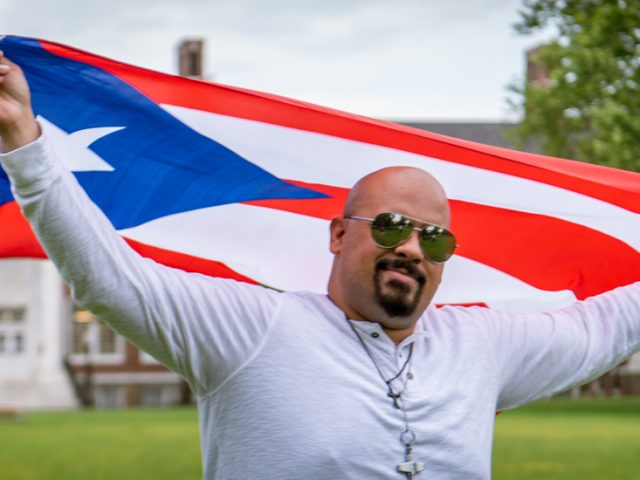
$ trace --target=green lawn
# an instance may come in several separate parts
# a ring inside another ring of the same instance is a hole
[[[574,401],[567,399],[557,399],[528,406],[499,415],[496,422],[493,462],[494,480],[525,479],[635,480],[640,479],[640,396],[616,399],[597,399]]]
[[[21,421],[0,421],[0,480],[198,480],[202,478],[196,410],[192,408],[167,410],[157,409],[65,412],[51,413],[30,413]]]
[[[0,420],[0,479],[5,480],[162,480],[166,479],[197,480],[201,478],[196,412],[193,408],[164,410],[157,409],[114,411],[90,411],[47,413],[30,413],[20,420]],[[640,479],[640,397],[609,400],[554,400],[503,413],[497,419],[494,459],[494,480],[512,479],[525,480],[581,479],[634,480]]]

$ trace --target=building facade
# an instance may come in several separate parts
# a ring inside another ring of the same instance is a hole
[[[0,261],[0,412],[45,409],[69,409],[83,406],[110,407],[174,405],[191,401],[189,389],[181,378],[132,345],[85,311],[74,310],[68,291],[51,262],[41,260],[14,259]]]
[[[176,374],[169,371],[149,355],[141,351],[85,310],[75,310],[71,316],[69,346],[65,359],[65,365],[80,404],[102,408],[113,408],[133,406],[160,406],[182,404],[190,401],[190,394],[187,384]]]
[[[62,282],[51,263],[37,260],[2,260],[0,264],[0,409],[74,408],[79,404],[62,361],[66,351],[66,341],[70,302],[66,296]]]

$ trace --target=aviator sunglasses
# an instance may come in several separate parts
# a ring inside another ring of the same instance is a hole
[[[376,245],[382,248],[393,248],[407,241],[415,229],[418,233],[420,245],[424,255],[433,263],[443,263],[449,259],[457,246],[455,237],[452,232],[441,226],[430,224],[418,227],[414,226],[414,221],[419,222],[419,220],[397,213],[379,213],[375,218],[371,218],[356,216],[347,216],[343,218],[371,223],[371,234]]]

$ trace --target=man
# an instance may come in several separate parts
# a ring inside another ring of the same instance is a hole
[[[264,288],[172,270],[140,257],[126,245],[68,172],[61,167],[45,138],[41,138],[29,104],[28,88],[19,68],[0,55],[0,135],[4,152],[0,159],[12,182],[13,192],[47,252],[69,285],[78,304],[93,311],[112,327],[187,379],[198,398],[205,478],[382,478],[489,478],[491,449],[495,411],[514,407],[588,381],[640,349],[640,282],[544,315],[510,315],[480,308],[435,308],[429,305],[441,279],[444,263],[455,249],[455,239],[449,230],[449,210],[443,190],[433,177],[418,169],[388,168],[369,175],[357,182],[347,202],[344,216],[331,220],[331,252],[335,255],[327,296],[303,292],[278,293]]]

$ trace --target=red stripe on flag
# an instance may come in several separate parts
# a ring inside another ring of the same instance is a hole
[[[488,308],[487,304],[483,302],[469,302],[465,303],[461,303],[439,304],[435,304],[436,308],[453,307],[466,307],[464,308],[477,307]]]
[[[254,284],[258,283],[250,278],[240,274],[220,262],[201,258],[149,245],[130,239],[125,238],[125,241],[135,250],[142,255],[150,258],[162,264],[189,272],[194,272],[221,278],[227,278]]]
[[[325,194],[329,197],[324,198],[297,200],[263,200],[247,202],[242,202],[248,205],[259,206],[308,216],[318,218],[329,220],[336,216],[342,215],[343,209],[350,189],[319,184],[290,180],[285,180],[289,183]]]
[[[264,122],[402,150],[448,161],[529,179],[587,195],[640,214],[640,174],[584,163],[503,149],[452,138],[412,128],[355,115],[278,96],[244,89],[203,82],[160,73],[121,63],[58,44],[41,41],[42,46],[53,54],[90,64],[109,72],[135,87],[156,102],[186,107],[241,118]]]
[[[0,257],[46,258],[46,255],[40,246],[28,222],[23,216],[17,203],[13,201],[4,204],[0,206],[0,225],[2,225],[2,231],[0,235]]]
[[[587,227],[552,217],[459,201],[451,201],[452,215],[452,229],[459,238],[459,254],[502,271],[542,290],[555,291],[566,289],[573,291],[579,300],[640,280],[640,253],[630,246],[614,237]],[[607,254],[594,255],[596,250]]]
[[[456,234],[460,246],[456,254],[495,268],[542,290],[553,291],[569,289],[580,299],[640,280],[640,253],[630,246],[614,237],[590,228],[553,217],[455,200],[451,200],[452,220],[451,230]],[[326,219],[341,214],[349,189],[290,181],[292,183],[330,195],[331,199],[289,200],[274,200],[255,202],[250,204]],[[605,251],[606,255],[594,255],[593,251]]]
[[[39,244],[30,226],[22,214],[15,200],[0,206],[0,223],[3,227],[0,239],[0,258],[18,257],[33,258],[47,258],[45,253]],[[125,239],[134,250],[145,256],[165,265],[191,272],[196,272],[217,277],[233,279],[253,284],[258,282],[233,270],[222,263],[148,245],[129,239]]]

